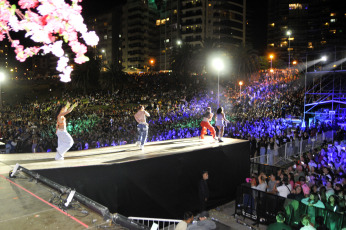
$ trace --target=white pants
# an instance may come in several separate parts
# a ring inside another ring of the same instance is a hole
[[[66,131],[57,130],[58,143],[57,152],[55,158],[56,160],[63,159],[64,159],[64,154],[72,147],[74,143],[73,139],[70,134]]]

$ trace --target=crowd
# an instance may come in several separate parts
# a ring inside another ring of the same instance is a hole
[[[304,155],[292,166],[285,169],[281,169],[274,173],[267,175],[263,172],[258,175],[253,175],[250,183],[252,188],[265,192],[278,195],[287,199],[283,210],[290,219],[299,218],[299,214],[303,209],[303,214],[307,214],[312,223],[315,227],[319,226],[318,220],[320,215],[329,215],[329,221],[321,221],[328,224],[329,229],[338,229],[336,226],[340,220],[336,220],[330,212],[343,214],[346,210],[346,142],[339,143],[337,140],[333,144],[326,144],[319,148],[313,150]],[[315,208],[317,208],[330,211],[328,214],[322,211],[316,211]],[[303,203],[308,208],[299,208]]]
[[[15,105],[5,105],[0,113],[0,137],[6,144],[6,152],[10,153],[25,152],[46,152],[55,151],[57,143],[55,132],[56,119],[55,115],[57,106],[67,101],[80,103],[78,107],[69,116],[67,127],[75,142],[71,150],[78,150],[111,146],[133,143],[136,141],[136,122],[133,117],[139,104],[143,104],[152,116],[148,120],[150,128],[148,141],[157,141],[192,137],[199,136],[201,119],[206,107],[211,106],[216,113],[217,106],[217,97],[213,83],[213,79],[209,79],[205,76],[193,76],[185,78],[183,82],[176,74],[150,74],[146,75],[128,75],[128,83],[112,92],[91,92],[87,95],[64,92],[61,98],[52,98],[42,101],[26,102]],[[225,129],[225,136],[251,140],[252,155],[263,154],[262,147],[268,146],[275,148],[290,140],[303,138],[304,132],[308,135],[334,128],[329,124],[319,123],[314,127],[303,130],[293,126],[288,117],[301,117],[303,108],[301,79],[296,75],[290,75],[286,73],[278,72],[272,75],[265,73],[256,81],[251,82],[240,94],[234,87],[234,82],[230,81],[222,82],[222,89],[220,95],[220,103],[223,107],[227,118],[230,122]],[[272,146],[273,140],[276,144]]]

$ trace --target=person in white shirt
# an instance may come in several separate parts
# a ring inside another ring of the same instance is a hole
[[[309,215],[304,215],[301,221],[301,222],[303,226],[303,227],[299,229],[301,230],[316,230],[316,228],[314,228],[311,224],[311,217],[310,219]]]
[[[223,142],[222,138],[224,133],[224,128],[229,122],[226,118],[223,109],[223,107],[221,107],[217,110],[216,117],[216,122],[215,124],[218,129],[219,133],[218,134],[218,138],[219,142]]]
[[[176,230],[186,230],[188,225],[193,222],[194,217],[192,213],[193,212],[188,211],[184,213],[184,219],[180,222],[178,224],[175,229]]]
[[[292,186],[291,185],[288,181],[288,177],[287,174],[283,174],[283,176],[282,183],[278,186],[275,188],[273,188],[275,189],[273,190],[277,192],[279,196],[287,198],[288,194],[290,194],[291,190],[292,190]]]

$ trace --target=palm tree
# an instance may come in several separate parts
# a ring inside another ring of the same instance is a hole
[[[193,63],[192,59],[193,55],[193,51],[192,46],[186,43],[185,43],[178,47],[174,48],[173,52],[172,71],[178,74],[182,74],[184,77],[187,74],[191,73],[192,69],[192,65]]]
[[[94,88],[98,86],[98,79],[100,75],[101,65],[101,60],[95,56],[94,56],[92,52],[87,52],[86,56],[90,58],[88,62],[82,64],[77,66],[72,77],[72,79],[71,83],[74,88],[78,88],[83,90],[84,94],[86,94],[88,89],[90,88]]]
[[[232,54],[232,62],[233,70],[234,74],[240,78],[245,80],[250,78],[252,73],[258,72],[259,68],[260,68],[259,59],[258,55],[256,50],[252,49],[252,47],[250,46],[238,45],[240,46],[234,46],[231,52]]]
[[[106,70],[106,72],[101,73],[99,80],[99,83],[102,89],[107,89],[111,88],[111,91],[114,92],[116,87],[118,87],[124,84],[126,80],[122,71],[122,66],[119,64],[112,64],[109,66],[105,66]]]
[[[194,59],[196,63],[196,72],[201,73],[207,69],[208,58],[213,54],[211,53],[217,53],[219,50],[219,42],[214,39],[206,37],[202,42],[202,45],[201,49],[194,53],[195,58]]]

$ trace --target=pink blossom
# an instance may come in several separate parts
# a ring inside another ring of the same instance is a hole
[[[70,76],[72,68],[68,66],[69,59],[63,56],[64,52],[62,45],[62,39],[70,46],[72,51],[76,54],[75,62],[79,64],[83,63],[89,60],[85,55],[87,51],[87,45],[97,45],[99,39],[94,31],[88,32],[87,28],[81,15],[82,6],[78,5],[83,0],[72,0],[71,6],[63,0],[19,0],[17,4],[21,7],[13,11],[12,5],[6,0],[0,0],[0,41],[2,41],[7,37],[11,43],[11,46],[15,48],[16,58],[21,62],[25,61],[27,57],[31,57],[38,54],[42,50],[44,54],[51,53],[59,58],[57,65],[57,69],[61,74],[61,81],[70,81]],[[11,31],[15,32],[26,31],[25,38],[29,39],[42,44],[39,46],[28,47],[24,49],[19,40],[12,40],[9,33]],[[81,37],[86,44],[80,42]]]
[[[13,40],[11,44],[11,47],[17,47],[20,43],[20,41],[18,40]]]
[[[20,0],[18,3],[22,9],[36,8],[38,6],[39,2],[35,0]]]
[[[6,37],[4,34],[0,34],[0,41],[3,41]]]

